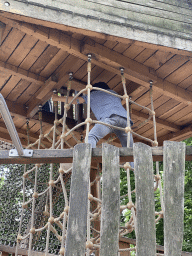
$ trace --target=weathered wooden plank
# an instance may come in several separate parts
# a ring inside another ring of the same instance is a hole
[[[47,1],[43,0],[40,4],[37,0],[27,3],[10,0],[10,6],[8,7],[1,3],[0,6],[3,11],[15,13],[28,16],[35,18],[75,27],[103,33],[136,40],[143,41],[150,43],[160,44],[162,45],[180,49],[191,50],[191,44],[190,40],[191,36],[190,21],[190,15],[185,15],[178,13],[173,13],[169,11],[161,9],[161,11],[155,8],[155,3],[153,7],[136,4],[129,2],[126,9],[118,8],[112,5],[106,6],[85,1],[72,1],[77,4],[72,4],[67,1],[67,3],[59,1]],[[142,8],[143,12],[138,12],[138,8]],[[163,17],[159,17],[160,13],[163,13]],[[65,15],[59,15],[62,11]],[[123,2],[117,1],[115,2],[123,4],[121,3]],[[130,11],[130,6],[134,9]],[[187,12],[187,8],[183,10]],[[93,6],[91,10],[90,6]]]
[[[128,244],[131,244],[136,245],[136,239],[133,239],[124,237],[120,237],[119,240],[120,241],[124,242]],[[156,245],[156,250],[163,252],[164,252],[164,246],[158,245]],[[181,256],[192,256],[192,253],[188,252],[182,251]]]
[[[67,237],[66,241],[65,256],[81,256],[85,254],[86,231],[87,225],[88,198],[88,192],[90,175],[91,151],[91,144],[79,144],[74,147],[73,162],[73,166],[71,186],[70,201],[70,207],[68,219]]]
[[[73,154],[73,149],[62,149],[64,150],[58,149],[36,149],[38,150],[33,150],[33,156],[29,158],[23,157],[9,157],[9,150],[0,150],[0,164],[13,164],[15,163],[20,164],[41,163],[65,163],[72,162]],[[120,160],[122,162],[129,162],[133,161],[133,148],[119,148]],[[163,159],[163,148],[161,147],[152,147],[151,150],[152,148],[153,161],[162,161]],[[100,148],[96,148],[92,150],[92,161],[99,162],[101,162],[102,153],[102,149]],[[186,149],[186,160],[192,160],[192,146],[187,146]]]
[[[135,143],[133,147],[134,160],[135,176],[136,200],[136,207],[137,211],[136,218],[136,240],[137,256],[144,256],[142,255],[154,256],[156,253],[156,242],[155,219],[155,214],[154,191],[154,183],[153,166],[152,151],[150,147],[142,143]]]
[[[111,145],[106,144],[102,144],[102,171],[103,175],[102,184],[102,203],[101,226],[101,241],[100,256],[117,256],[119,247],[119,236],[120,206],[120,180],[119,157],[119,149]]]
[[[164,204],[165,208],[164,219],[164,238],[165,256],[180,256],[181,254],[183,238],[183,232],[184,210],[184,183],[185,161],[185,143],[181,142],[175,142],[165,141],[163,149],[163,157],[164,163],[163,161],[164,173]]]
[[[8,245],[1,245],[0,243],[0,252],[9,253],[6,255],[14,254],[12,255],[16,255],[13,253],[15,253],[16,247],[6,246]],[[43,252],[33,251],[32,249],[31,254],[31,256],[43,256],[46,254]],[[27,256],[28,254],[28,250],[24,249],[18,249],[18,254],[23,256],[25,255]],[[49,253],[46,255],[51,256],[56,256],[55,254],[51,254]]]

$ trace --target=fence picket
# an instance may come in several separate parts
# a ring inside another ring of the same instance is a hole
[[[119,240],[119,230],[120,208],[120,179],[119,156],[119,149],[111,145],[103,144],[102,147],[102,165],[103,163],[102,169],[103,173],[102,182],[102,203],[101,226],[101,241],[100,256],[118,256]]]
[[[135,176],[136,200],[136,240],[137,238],[136,244],[137,256],[142,256],[146,255],[148,256],[152,256],[156,255],[156,242],[155,219],[155,214],[154,191],[154,181],[153,168],[152,151],[150,147],[142,143],[135,143],[133,147],[134,160]]]
[[[165,141],[163,148],[164,149],[163,154],[164,166],[163,164],[164,170],[164,202],[165,206],[164,221],[164,238],[165,256],[181,256],[183,237],[184,208],[184,183],[185,161],[185,143],[181,142],[177,142]]]
[[[91,144],[79,144],[74,147],[73,164],[73,168],[71,182],[70,206],[69,214],[67,235],[65,256],[75,256],[73,255],[80,256],[85,255],[86,232],[87,226],[87,217],[88,195],[88,191],[90,174],[91,152]]]

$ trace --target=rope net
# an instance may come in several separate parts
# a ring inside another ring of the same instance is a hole
[[[1,166],[0,175],[1,175],[0,192],[0,243],[12,246],[16,245],[16,249],[15,256],[19,255],[19,248],[28,249],[28,255],[31,255],[32,250],[39,251],[44,251],[46,256],[50,253],[57,255],[64,255],[67,230],[67,226],[69,207],[70,183],[72,168],[72,164],[62,163],[60,164],[53,164],[17,165]],[[42,110],[40,105],[39,112],[40,132],[39,139],[34,143],[30,144],[26,147],[31,149],[35,148],[42,149],[47,148],[47,142],[51,143],[50,149],[57,149],[72,148],[75,140],[75,144],[82,143],[82,139],[77,130],[82,126],[86,126],[85,143],[88,143],[88,135],[91,125],[98,123],[127,132],[127,147],[129,147],[131,133],[139,138],[148,142],[153,146],[158,146],[157,140],[156,129],[155,115],[152,96],[152,82],[150,82],[149,92],[151,100],[151,109],[144,107],[130,99],[127,93],[125,76],[123,68],[120,70],[122,79],[122,84],[124,92],[123,96],[118,95],[100,88],[94,87],[94,90],[100,90],[119,98],[126,103],[127,117],[127,127],[123,128],[119,127],[115,127],[96,120],[91,119],[90,102],[90,93],[93,88],[91,84],[91,56],[88,54],[88,77],[87,86],[76,94],[70,103],[68,100],[71,90],[72,76],[70,73],[67,89],[66,101],[64,105],[64,114],[62,118],[58,120],[57,111],[55,111],[55,119],[53,127],[46,133],[43,132],[42,118]],[[102,203],[101,195],[102,191],[102,172],[101,165],[99,164],[95,168],[96,174],[95,178],[90,181],[89,192],[88,196],[89,200],[88,207],[87,230],[86,256],[93,255],[97,255],[100,247],[100,231],[98,227],[100,222]],[[134,180],[134,171],[129,162],[119,166],[126,175],[126,193],[121,196],[121,219],[125,218],[125,212],[128,213],[125,225],[120,226],[119,232],[119,236],[122,237],[134,231],[136,220],[136,212],[134,192],[134,187],[131,187],[131,176]],[[85,121],[78,124],[71,129],[66,125],[67,113],[72,105],[81,93],[87,93],[87,117]],[[130,116],[130,105],[134,104],[149,112],[149,118],[135,127],[131,127],[129,116]],[[163,202],[161,182],[161,177],[159,171],[159,163],[156,161],[156,174],[154,175],[155,191],[159,188],[160,192],[161,211],[155,212],[157,223],[163,216]],[[142,126],[152,118],[153,119],[154,139],[146,138],[134,132],[134,129]],[[137,248],[128,248],[126,249],[119,249],[119,256],[122,252],[129,251],[135,251]],[[91,190],[94,185],[97,191],[97,198],[91,194]],[[27,123],[28,142],[30,142],[29,133],[29,128]],[[114,138],[109,137],[109,142],[113,142]],[[58,108],[57,102],[55,102],[53,107]],[[71,144],[70,139],[74,142]]]

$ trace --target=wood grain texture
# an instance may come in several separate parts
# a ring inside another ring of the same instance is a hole
[[[168,3],[164,4],[157,1],[140,1],[136,2],[130,1],[108,1],[106,2],[94,0],[90,1],[84,0],[80,1],[76,0],[68,1],[66,0],[62,1],[42,1],[34,0],[32,4],[30,1],[27,5],[24,1],[16,1],[10,0],[10,7],[4,7],[3,0],[0,6],[3,11],[11,12],[27,16],[38,19],[40,19],[78,28],[85,29],[96,32],[98,31],[105,34],[128,38],[132,40],[141,40],[148,43],[153,43],[180,49],[190,50],[192,49],[192,45],[190,41],[192,35],[190,26],[192,22],[191,15],[191,8],[174,5]],[[62,13],[65,15],[58,15],[58,13]]]
[[[119,149],[111,145],[106,144],[102,144],[102,171],[103,175],[102,182],[102,202],[101,225],[101,239],[100,256],[117,256],[119,247],[118,241],[119,239],[119,232],[120,210],[120,182],[119,184],[120,179],[119,158]]]
[[[72,178],[71,184],[70,203],[69,208],[70,206],[68,221],[67,235],[65,251],[65,256],[81,256],[85,254],[86,230],[87,226],[88,194],[88,190],[90,175],[89,177],[90,172],[91,154],[91,144],[79,144],[74,147],[73,164]]]
[[[155,213],[154,190],[154,182],[153,165],[152,152],[151,147],[141,143],[135,143],[133,146],[134,161],[135,175],[136,202],[136,238],[137,242],[136,244],[137,252],[137,256],[144,256],[142,255],[154,256],[156,253],[156,248]]]
[[[183,237],[183,232],[184,210],[184,184],[185,162],[185,143],[181,142],[175,142],[165,141],[163,145],[164,148],[163,153],[163,157],[164,163],[163,161],[164,175],[164,204],[165,208],[164,219],[164,238],[165,256],[181,256]]]

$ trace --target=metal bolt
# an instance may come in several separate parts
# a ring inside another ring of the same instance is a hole
[[[9,7],[10,5],[10,3],[6,1],[4,4],[5,6]]]
[[[124,68],[122,67],[120,67],[121,75],[125,74],[124,73]]]

